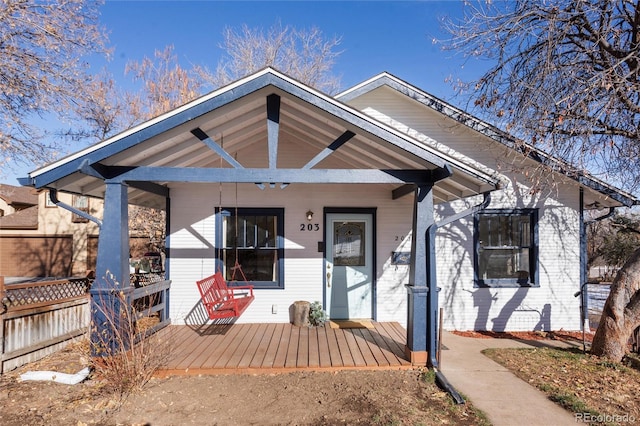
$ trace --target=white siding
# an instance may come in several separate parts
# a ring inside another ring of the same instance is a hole
[[[391,193],[392,187],[384,185],[310,185],[296,184],[281,190],[278,186],[261,190],[254,185],[238,185],[238,207],[284,207],[285,237],[285,261],[284,290],[255,289],[255,300],[237,322],[289,322],[289,306],[297,300],[322,301],[324,292],[323,283],[324,266],[322,253],[318,252],[318,242],[324,240],[323,207],[377,207],[377,307],[377,320],[406,322],[406,289],[408,266],[390,266],[391,251],[409,251],[412,208],[412,197],[405,197],[401,200],[392,200]],[[214,272],[214,247],[215,235],[214,210],[221,204],[227,208],[236,206],[235,185],[224,185],[220,204],[219,185],[201,185],[185,184],[172,188],[170,238],[171,318],[174,323],[179,324],[201,321],[201,315],[194,315],[194,308],[198,306],[199,296],[195,281]],[[318,232],[300,231],[300,224],[307,223],[305,215],[310,208],[314,213],[313,223],[321,225]]]
[[[493,194],[494,199],[488,208],[537,208],[539,213],[538,230],[538,263],[539,287],[505,288],[474,288],[473,259],[474,254],[473,227],[473,218],[469,217],[444,227],[438,231],[437,252],[438,283],[441,288],[440,305],[443,309],[444,325],[446,329],[469,330],[517,331],[534,330],[577,330],[580,326],[580,299],[573,296],[580,286],[579,231],[578,196],[577,191],[572,192],[575,197],[562,200],[536,197],[518,202],[509,202],[508,197],[500,197],[510,191],[506,189]],[[452,211],[464,210],[461,202],[446,206],[440,205],[436,209],[448,217]],[[474,203],[480,202],[482,198],[475,198]]]
[[[579,190],[577,184],[560,175],[548,175],[532,174],[532,162],[519,157],[505,147],[387,87],[381,87],[349,102],[353,106],[422,142],[438,148],[474,166],[500,173],[503,181],[503,189],[492,193],[492,201],[489,208],[536,208],[539,212],[538,234],[539,242],[539,287],[525,288],[474,288],[473,261],[473,217],[450,224],[437,232],[437,262],[440,305],[443,309],[444,325],[446,329],[508,331],[542,329],[560,329],[575,330],[580,328],[580,301],[574,294],[580,287],[579,218]],[[482,197],[475,197],[469,200],[440,204],[435,208],[439,217],[446,217],[482,201]]]

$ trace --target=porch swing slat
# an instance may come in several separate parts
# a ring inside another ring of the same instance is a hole
[[[228,287],[226,282],[220,271],[215,274],[198,281],[197,285],[201,295],[203,305],[207,312],[210,319],[230,318],[239,317],[254,299],[253,289],[253,285],[238,286]]]

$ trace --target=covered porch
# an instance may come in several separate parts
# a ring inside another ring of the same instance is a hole
[[[405,358],[406,331],[400,324],[393,322],[372,322],[370,328],[334,328],[328,323],[318,327],[298,327],[288,323],[250,324],[210,324],[199,327],[171,325],[162,330],[163,336],[169,338],[175,351],[171,353],[165,367],[159,371],[158,375],[181,375],[247,373],[271,373],[304,370],[333,371],[347,369],[388,369],[411,368],[411,363]]]

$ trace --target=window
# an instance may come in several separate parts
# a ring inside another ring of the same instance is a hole
[[[79,195],[73,195],[72,202],[72,206],[77,209],[86,213],[89,213],[89,199],[87,196]],[[75,223],[83,223],[88,222],[88,219],[82,217],[74,214],[72,216],[72,221]]]
[[[475,254],[474,261],[475,265],[476,285],[481,287],[488,286],[538,286],[537,273],[537,210],[529,209],[517,209],[515,210],[485,210],[475,215],[474,222]]]
[[[223,219],[218,221],[217,234],[217,255],[219,264],[223,266],[225,279],[229,280],[234,277],[233,268],[236,263],[236,259],[248,281],[257,288],[284,288],[283,270],[284,256],[284,209],[274,208],[237,208],[231,208],[220,211],[217,217]],[[235,281],[244,281],[239,271],[235,275]]]

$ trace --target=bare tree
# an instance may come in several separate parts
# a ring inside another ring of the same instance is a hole
[[[133,94],[119,89],[112,75],[104,69],[102,71],[89,77],[84,88],[84,95],[81,101],[74,104],[74,112],[78,119],[73,123],[76,125],[64,131],[59,131],[56,135],[63,140],[81,141],[85,143],[97,142],[111,136],[118,131],[128,128],[143,120],[143,114],[138,109],[137,99]]]
[[[71,129],[64,134],[69,137],[91,141],[101,140],[140,122],[152,118],[195,99],[207,89],[215,89],[267,66],[273,66],[293,77],[320,90],[335,92],[339,89],[339,78],[331,73],[335,60],[341,53],[334,50],[341,41],[337,38],[326,40],[317,28],[300,30],[275,24],[266,35],[260,29],[251,29],[244,25],[240,31],[225,27],[223,48],[227,55],[221,60],[215,73],[210,72],[204,65],[193,65],[190,69],[182,66],[173,46],[167,46],[162,50],[155,50],[153,58],[145,57],[139,61],[131,61],[126,65],[125,74],[131,76],[135,82],[142,83],[138,91],[123,91],[118,88],[112,76],[105,72],[93,76],[85,86],[86,96],[75,105],[74,112],[84,124],[83,128]]]
[[[134,80],[142,83],[143,87],[140,92],[131,96],[129,115],[138,118],[148,119],[154,117],[195,99],[202,94],[204,82],[200,75],[193,70],[187,70],[181,66],[172,46],[166,46],[162,51],[156,50],[153,58],[144,57],[140,62],[132,61],[127,64],[125,73],[133,76]]]
[[[463,52],[469,58],[489,59],[491,65],[479,80],[467,86],[472,94],[475,107],[501,121],[504,128],[519,137],[521,148],[526,150],[533,146],[565,161],[556,165],[568,168],[572,164],[574,173],[584,173],[585,168],[630,190],[637,189],[640,183],[640,7],[636,0],[560,0],[551,2],[539,0],[518,0],[511,2],[483,2],[467,3],[464,16],[460,22],[447,21],[446,28],[454,35],[447,47]],[[592,348],[593,353],[618,360],[624,355],[627,340],[632,330],[640,323],[640,253],[636,252],[623,267],[614,281]]]
[[[609,224],[610,232],[605,236],[603,245],[601,248],[601,255],[607,264],[620,267],[625,263],[640,246],[640,232],[638,229],[640,225],[638,218],[631,215],[622,215],[620,214],[613,217]]]
[[[283,27],[279,23],[272,26],[266,33],[261,29],[253,28],[243,25],[240,30],[227,27],[223,30],[224,40],[220,47],[226,52],[227,56],[220,60],[215,72],[211,72],[205,67],[199,67],[198,70],[205,80],[215,88],[220,87],[261,69],[270,66],[310,86],[329,94],[335,94],[340,88],[340,78],[331,72],[337,58],[342,52],[335,50],[342,40],[338,37],[326,39],[318,28],[302,29],[287,26]]]
[[[217,88],[243,76],[269,65],[274,66],[293,77],[320,89],[333,92],[339,90],[339,79],[332,76],[330,72],[338,53],[334,51],[339,39],[324,40],[319,29],[299,30],[274,26],[266,35],[259,31],[243,26],[239,33],[227,27],[224,32],[225,41],[223,47],[228,55],[215,74],[210,73],[204,66],[182,67],[173,46],[167,46],[162,50],[155,50],[153,58],[145,57],[139,61],[132,61],[127,64],[125,73],[141,84],[141,90],[128,92],[118,89],[112,76],[105,72],[95,75],[86,86],[87,97],[75,107],[75,112],[84,124],[81,128],[68,130],[64,136],[93,142],[104,139],[133,125],[152,118],[193,100],[203,94],[206,87]],[[154,250],[164,248],[164,213],[134,205],[130,210],[130,227],[133,232],[148,235]]]
[[[26,164],[50,160],[59,154],[60,145],[48,138],[45,130],[36,126],[35,119],[45,117],[48,113],[63,117],[84,93],[83,88],[86,81],[87,64],[82,58],[91,53],[106,53],[106,36],[98,24],[98,2],[83,0],[45,0],[39,1],[3,0],[0,4],[0,117],[0,170],[17,162]]]
[[[466,53],[467,57],[487,59],[493,64],[480,79],[469,86],[476,106],[502,120],[506,129],[530,144],[566,161],[580,169],[585,168],[622,184],[628,189],[636,189],[640,181],[640,75],[640,8],[635,0],[591,0],[531,1],[519,0],[514,2],[476,3],[467,7],[463,20],[457,23],[449,21],[447,28],[454,36],[447,47]]]
[[[59,134],[64,138],[94,142],[105,139],[117,133],[193,100],[201,94],[204,82],[198,74],[181,66],[173,50],[173,46],[167,46],[163,51],[155,50],[153,58],[145,57],[140,61],[131,61],[126,64],[125,74],[131,76],[135,82],[140,82],[143,86],[137,91],[125,91],[119,87],[110,73],[104,70],[88,79],[84,89],[85,95],[81,102],[75,104],[74,113],[82,124]]]

